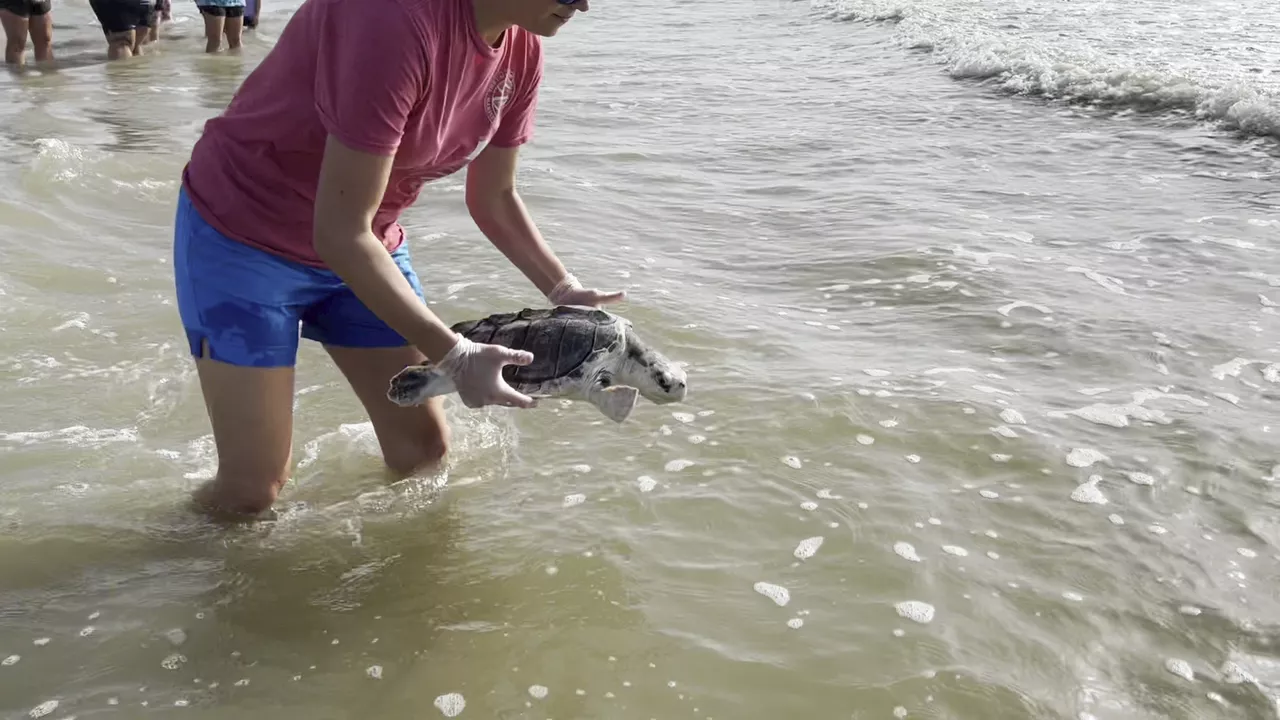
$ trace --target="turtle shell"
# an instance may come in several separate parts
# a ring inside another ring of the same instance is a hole
[[[600,309],[572,306],[558,306],[553,308],[526,309],[513,313],[495,314],[482,319],[455,324],[451,329],[475,342],[501,345],[514,349],[530,351],[534,357],[533,362],[526,366],[507,365],[503,371],[503,378],[510,384],[532,385],[572,377],[581,372],[584,365],[595,354],[615,350],[624,341],[624,332],[617,317]]]

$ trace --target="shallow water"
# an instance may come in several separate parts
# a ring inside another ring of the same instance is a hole
[[[193,8],[182,4],[158,54],[107,67],[86,2],[59,0],[54,16],[67,68],[0,78],[0,223],[0,618],[0,713],[5,717],[438,717],[519,718],[1274,718],[1280,689],[1278,576],[1280,291],[1275,9],[1268,4],[1073,3],[909,2],[656,4],[599,2],[550,43],[538,134],[523,163],[523,192],[546,234],[581,278],[632,293],[624,312],[653,343],[690,366],[692,395],[682,407],[644,407],[622,427],[577,404],[520,413],[453,410],[458,450],[447,475],[388,486],[360,407],[316,346],[304,344],[299,368],[294,478],[275,524],[214,532],[184,512],[186,494],[214,469],[211,437],[174,308],[168,246],[178,174],[204,119],[221,109],[289,12],[277,2],[241,57],[203,57]],[[535,293],[468,222],[457,177],[430,186],[406,219],[416,263],[434,307],[450,321],[538,302]]]

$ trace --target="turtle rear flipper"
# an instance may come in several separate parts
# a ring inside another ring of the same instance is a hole
[[[400,406],[411,406],[423,404],[429,398],[452,393],[456,391],[452,380],[445,374],[437,370],[433,364],[425,364],[408,366],[395,375],[390,381],[387,396],[391,401]]]

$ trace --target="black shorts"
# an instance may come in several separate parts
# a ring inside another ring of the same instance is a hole
[[[43,16],[50,12],[51,8],[51,0],[0,0],[0,10],[6,10],[20,17],[26,18]]]
[[[107,35],[127,32],[142,28],[152,28],[156,22],[156,8],[153,2],[138,0],[90,0],[90,6]]]
[[[252,28],[256,27],[258,23],[256,16],[252,16],[246,15],[244,18],[244,27],[248,28]]]
[[[233,18],[243,17],[245,9],[244,5],[238,6],[227,6],[201,5],[197,4],[197,7],[202,14],[211,16]]]

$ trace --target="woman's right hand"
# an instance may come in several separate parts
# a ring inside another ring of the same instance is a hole
[[[536,400],[513,389],[502,377],[502,369],[509,364],[524,366],[532,362],[534,356],[527,351],[514,350],[500,345],[476,343],[460,335],[456,344],[437,364],[437,368],[451,379],[462,402],[467,408],[477,408],[489,405],[499,405],[523,408],[536,407]]]

